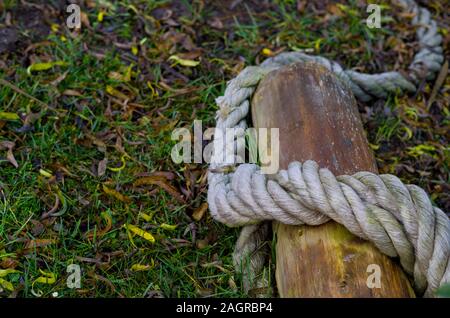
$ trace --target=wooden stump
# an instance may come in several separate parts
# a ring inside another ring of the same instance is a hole
[[[322,167],[327,167],[336,175],[353,173],[363,170],[377,172],[375,160],[367,142],[355,99],[349,89],[333,74],[321,65],[309,63],[297,63],[272,72],[263,79],[255,92],[252,103],[253,127],[279,128],[280,142],[280,168],[286,169],[289,162],[296,160],[303,162],[309,159],[315,160]],[[373,244],[355,237],[341,225],[331,221],[323,225],[315,227],[307,226],[289,226],[274,222],[274,229],[277,235],[276,252],[276,276],[278,291],[281,297],[415,297],[408,279],[397,262],[381,254]],[[380,265],[381,271],[381,288],[369,288],[366,283],[371,272],[366,272],[370,264]]]

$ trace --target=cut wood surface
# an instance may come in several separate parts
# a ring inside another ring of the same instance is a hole
[[[322,167],[328,167],[335,175],[350,174],[363,170],[378,173],[375,160],[367,142],[355,99],[350,90],[332,73],[320,65],[309,63],[297,63],[272,72],[261,81],[252,99],[252,117],[254,128],[279,128],[280,142],[280,168],[285,169],[291,161],[297,160],[301,162],[310,159],[315,160]],[[381,254],[372,243],[357,238],[342,226],[332,221],[320,226],[290,226],[274,222],[277,240],[276,245],[276,277],[278,291],[281,297],[414,297],[414,293],[408,280],[397,261]],[[378,265],[381,270],[381,288],[368,288],[367,283],[369,275],[374,272],[366,272],[370,264]]]

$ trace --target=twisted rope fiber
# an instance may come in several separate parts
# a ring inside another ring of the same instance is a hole
[[[223,159],[228,146],[239,152],[244,145],[237,143],[229,145],[215,135],[213,155],[208,176],[208,201],[211,215],[218,221],[232,227],[244,226],[237,243],[233,257],[237,271],[248,270],[243,274],[245,291],[261,284],[260,273],[264,267],[267,250],[261,244],[267,237],[269,230],[268,219],[292,225],[320,225],[331,219],[343,225],[356,236],[374,243],[381,252],[391,257],[398,257],[404,270],[414,278],[414,287],[417,293],[426,296],[433,296],[438,287],[450,281],[450,220],[442,210],[433,206],[425,191],[414,185],[407,185],[391,174],[378,175],[368,172],[359,172],[351,176],[345,175],[335,176],[327,168],[321,168],[313,161],[290,163],[287,170],[281,170],[274,175],[266,175],[261,172],[260,167],[254,164],[240,164],[233,173]],[[414,92],[422,79],[433,79],[444,59],[441,46],[442,38],[437,32],[437,27],[428,10],[419,7],[413,0],[397,1],[409,12],[414,13],[413,25],[418,26],[417,35],[420,48],[409,68],[408,73],[390,72],[370,75],[344,69],[337,63],[320,56],[312,56],[297,52],[288,52],[268,59],[259,66],[248,66],[235,78],[228,82],[224,95],[216,99],[219,109],[216,118],[216,127],[224,130],[228,128],[247,128],[247,117],[250,107],[249,101],[259,82],[266,74],[283,66],[300,61],[319,63],[333,72],[348,85],[359,100],[366,101],[376,98],[385,98],[389,93]],[[235,156],[234,165],[239,162]]]

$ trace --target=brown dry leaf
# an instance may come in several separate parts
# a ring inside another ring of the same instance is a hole
[[[55,239],[37,239],[33,240],[28,240],[25,246],[25,250],[39,248],[41,247],[45,247],[49,245],[57,243]]]
[[[201,49],[196,49],[189,52],[183,53],[178,53],[177,55],[180,59],[187,60],[194,60],[202,56],[203,52]]]
[[[136,180],[133,184],[134,187],[138,187],[144,185],[154,185],[156,181],[167,180],[165,177],[166,176],[158,175],[153,175],[151,176],[143,177]]]
[[[200,221],[204,215],[208,208],[208,203],[205,202],[201,204],[200,207],[195,210],[192,216],[192,218],[196,221]]]
[[[434,101],[440,88],[445,81],[446,77],[447,78],[449,64],[447,59],[444,64],[442,66],[431,93],[427,104],[427,108],[429,109]]]
[[[60,75],[52,81],[51,80],[50,85],[54,86],[58,86],[58,84],[59,84],[65,79],[69,72],[70,71],[68,71],[64,72],[64,73]]]
[[[0,262],[0,267],[3,269],[15,269],[19,264],[20,263],[16,260],[12,258],[6,257],[7,258],[3,258]]]
[[[89,19],[87,14],[86,13],[81,11],[80,14],[80,19],[82,24],[88,28],[90,28],[91,27]]]
[[[14,148],[15,144],[14,142],[6,141],[1,141],[0,144],[0,150],[7,149],[7,153],[6,157],[9,162],[16,168],[20,167],[19,166],[13,154],[12,149]]]
[[[299,13],[303,13],[304,10],[306,6],[307,2],[306,0],[297,0],[297,4],[296,6],[297,10]]]
[[[340,9],[338,5],[334,4],[329,4],[327,7],[327,11],[333,15],[333,16],[337,16],[340,17],[344,16],[344,14],[341,9]]]
[[[105,152],[107,146],[105,142],[104,142],[100,139],[93,135],[89,133],[86,133],[86,137],[96,146],[97,146],[98,150],[102,152]]]
[[[182,203],[186,202],[185,201],[181,193],[173,186],[166,181],[168,180],[164,178],[159,176],[149,176],[151,177],[147,177],[141,178],[135,181],[133,185],[135,186],[148,185],[156,185],[160,187],[170,194],[171,195],[177,200]]]
[[[173,88],[169,85],[166,83],[162,81],[160,81],[159,84],[161,87],[168,91],[173,92],[173,93],[182,95],[185,94],[195,91],[198,88],[189,88],[177,89]]]
[[[108,160],[105,156],[105,158],[99,162],[97,171],[97,175],[100,177],[104,175],[106,171]]]
[[[32,233],[34,237],[36,237],[42,234],[45,230],[45,226],[40,222],[36,220],[30,220],[31,225],[32,223],[31,233]]]
[[[212,27],[220,30],[224,27],[222,22],[218,17],[214,17],[214,18],[208,21],[208,25]]]
[[[79,91],[71,89],[66,89],[62,94],[62,95],[71,96],[81,97],[82,95],[83,94],[79,92]]]
[[[105,185],[103,183],[103,191],[107,194],[113,197],[122,202],[126,203],[130,203],[132,200],[128,196],[124,195],[117,191],[113,189],[109,188]]]
[[[45,41],[34,43],[30,45],[25,49],[24,54],[24,55],[28,55],[29,52],[36,49],[40,47],[51,46],[56,44],[50,41],[46,40]]]
[[[110,215],[106,212],[102,212],[101,215],[104,220],[105,220],[106,224],[104,228],[96,231],[92,230],[87,233],[86,236],[87,239],[93,239],[95,235],[98,238],[103,236],[111,230],[112,226],[112,219]]]
[[[168,179],[166,180],[171,180],[175,179],[176,176],[175,173],[174,173],[170,171],[154,171],[156,172],[147,173],[149,172],[144,172],[136,174],[136,177],[145,177],[158,176]]]
[[[98,274],[93,271],[89,271],[88,270],[87,275],[96,281],[100,281],[107,285],[113,293],[117,293],[119,297],[123,298],[124,297],[121,293],[116,290],[116,288],[112,282],[108,279]]]
[[[208,247],[209,243],[208,239],[204,239],[200,240],[197,240],[196,245],[197,248],[199,249],[203,249],[207,247]]]

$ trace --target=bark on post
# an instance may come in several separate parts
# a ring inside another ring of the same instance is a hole
[[[335,174],[352,174],[361,170],[377,172],[376,163],[367,141],[354,97],[350,90],[332,73],[320,65],[309,63],[297,63],[272,72],[265,77],[259,85],[254,95],[252,103],[253,127],[279,128],[280,140],[280,168],[286,168],[289,162],[297,160],[302,162],[309,159],[317,161],[320,166],[329,168]],[[336,222],[331,221],[318,227],[273,224],[277,235],[276,252],[276,276],[278,291],[281,297],[415,297],[408,279],[396,261],[381,254],[372,243],[357,238]],[[369,288],[366,283],[370,273],[366,271],[371,264],[377,264],[381,270],[381,288]]]

